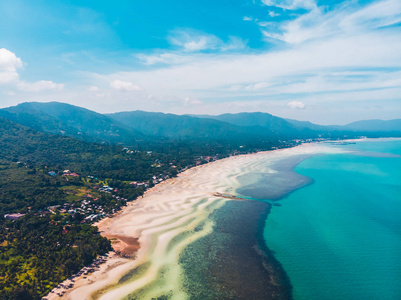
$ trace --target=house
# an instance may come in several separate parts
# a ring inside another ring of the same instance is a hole
[[[65,175],[69,174],[72,172],[69,170],[64,170],[63,173]]]
[[[6,214],[5,213],[4,218],[11,220],[16,220],[24,216],[25,214],[18,213],[14,213],[12,214]]]
[[[51,176],[55,176],[58,174],[54,171],[51,171],[47,173]]]
[[[50,206],[47,208],[51,213],[56,214],[56,210],[61,206],[59,205],[53,205],[55,206]]]

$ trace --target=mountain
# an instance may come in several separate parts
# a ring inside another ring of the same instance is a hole
[[[70,137],[43,133],[14,122],[10,120],[0,117],[0,159],[7,161],[17,161],[22,160],[26,162],[37,164],[57,164],[80,158],[84,152],[97,153],[103,153],[102,149],[100,145],[87,143]]]
[[[268,129],[272,132],[292,131],[296,128],[294,126],[285,120],[267,113],[257,112],[252,113],[246,113],[228,114],[230,113],[215,116],[209,115],[203,115],[204,118],[209,118],[233,124],[240,126],[257,126]]]
[[[364,120],[351,123],[341,127],[343,129],[355,131],[374,132],[401,132],[401,119],[394,119],[392,120]]]
[[[225,122],[208,118],[199,118],[194,116],[169,114],[149,112],[139,111],[133,111],[131,112],[123,112],[106,115],[116,121],[143,133],[143,134],[161,137],[166,137],[172,139],[196,139],[227,140],[249,139],[261,137],[260,127],[246,128]]]
[[[299,128],[286,120],[282,118],[277,117],[267,113],[257,112],[251,113],[224,114],[215,116],[209,115],[204,115],[198,116],[204,118],[208,118],[225,122],[235,125],[245,127],[249,127],[258,128],[258,133],[266,135],[274,135],[288,137],[300,137],[306,135],[317,135],[307,128]]]
[[[93,143],[80,140],[72,137],[40,132],[4,118],[0,116],[0,161],[15,162],[22,161],[28,164],[39,165],[62,165],[70,167],[77,171],[77,163],[81,166],[85,165],[86,169],[99,168],[102,164],[102,170],[106,170],[111,167],[104,165],[103,156],[110,160],[121,152],[122,146]],[[125,160],[119,165],[121,165],[126,164]]]
[[[152,112],[136,111],[107,114],[100,114],[87,109],[59,102],[42,103],[28,102],[12,107],[0,109],[0,116],[38,131],[78,138],[85,141],[96,142],[122,143],[126,145],[140,147],[149,145],[163,147],[166,141],[191,142],[203,143],[211,141],[238,144],[255,142],[265,142],[279,140],[298,139],[322,137],[327,138],[338,138],[364,136],[374,137],[385,136],[401,136],[401,120],[392,120],[388,121],[376,120],[360,121],[341,126],[327,126],[319,125],[308,122],[280,118],[267,113],[256,112],[252,113],[223,114],[218,116],[206,115],[178,115]]]
[[[114,143],[124,142],[125,143],[135,143],[135,139],[142,139],[144,136],[140,133],[119,123],[112,119],[106,116],[87,109],[63,103],[55,102],[44,103],[30,102],[26,102],[13,107],[5,108],[0,110],[0,116],[33,129],[43,132],[69,136],[92,141],[106,141]]]
[[[377,137],[381,136],[385,137],[390,136],[401,136],[401,119],[387,120],[366,120],[358,121],[345,125],[328,125],[326,126],[314,124],[310,122],[306,121],[300,121],[289,119],[285,119],[299,129],[306,128],[314,131],[321,132],[329,132],[332,136],[351,135],[356,133],[360,135],[364,135],[372,137]]]
[[[334,130],[334,128],[327,126],[315,124],[308,121],[300,121],[292,119],[285,119],[286,121],[290,123],[296,128],[302,130],[307,129],[315,131],[325,132]]]

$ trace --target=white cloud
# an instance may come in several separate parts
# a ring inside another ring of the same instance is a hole
[[[189,32],[180,31],[179,37],[181,38],[180,43],[176,35],[174,42],[175,44],[183,47],[179,50],[173,51],[160,51],[149,54],[140,53],[133,56],[146,65],[164,64],[171,65],[187,64],[195,62],[211,56],[223,52],[238,51],[247,48],[247,41],[245,41],[240,38],[233,36],[229,36],[228,41],[224,42],[213,35],[203,35],[189,34]],[[215,53],[202,53],[201,50],[215,50]]]
[[[347,36],[337,36],[330,39],[318,40],[268,52],[256,54],[196,55],[186,63],[148,70],[116,73],[108,75],[94,75],[98,79],[109,82],[115,78],[124,78],[130,82],[134,82],[159,99],[163,100],[168,95],[184,98],[190,97],[202,100],[207,98],[217,100],[232,97],[270,97],[279,95],[288,102],[288,94],[305,93],[327,93],[331,91],[362,90],[377,88],[396,88],[398,83],[392,79],[398,75],[392,73],[386,79],[387,68],[401,68],[401,40],[394,37],[401,35],[401,30],[397,28],[391,28],[378,32],[366,33]],[[354,72],[360,69],[371,70],[376,75],[358,80],[358,73],[351,77],[343,76],[331,77],[334,72]],[[318,77],[322,74],[328,74],[327,76]],[[103,81],[98,85],[105,85]]]
[[[255,83],[250,85],[245,86],[244,89],[249,91],[249,90],[253,91],[267,88],[271,86],[271,83],[267,82],[257,82],[259,83]]]
[[[280,16],[280,14],[273,11],[269,11],[269,13],[268,13],[270,17],[273,17]]]
[[[220,47],[221,51],[238,50],[245,49],[247,46],[245,41],[240,38],[232,36],[230,36],[228,42],[224,44],[224,42]]]
[[[139,86],[132,83],[132,82],[117,80],[117,79],[110,82],[110,86],[114,89],[121,91],[138,91],[142,90]]]
[[[223,51],[244,49],[246,46],[246,42],[237,37],[229,37],[229,41],[226,43],[214,35],[201,32],[191,29],[181,29],[172,31],[168,37],[168,40],[171,44],[179,47],[179,50],[186,52],[197,52],[207,50],[219,50]]]
[[[188,97],[185,97],[183,102],[185,106],[186,105],[198,105],[203,104],[203,102],[197,99],[192,98]]]
[[[179,30],[175,30],[170,33],[168,40],[171,44],[177,46],[185,51],[192,52],[204,50],[209,49],[215,49],[221,42],[216,36],[199,32],[191,29],[187,29],[185,30],[181,29]]]
[[[96,92],[100,89],[96,86],[91,86],[87,89],[92,92]]]
[[[293,109],[303,109],[305,108],[305,104],[303,102],[299,101],[292,101],[288,103],[287,102],[287,106],[288,106]]]
[[[41,80],[36,82],[28,82],[21,80],[18,71],[20,69],[24,66],[21,58],[17,57],[14,53],[4,48],[0,48],[0,83],[19,90],[25,92],[39,92],[47,90],[60,90],[64,88],[64,84],[56,83],[52,81]],[[15,95],[15,91],[10,91],[6,93],[11,96]]]
[[[60,90],[64,88],[64,84],[55,83],[51,81],[48,81],[43,80],[32,83],[21,81],[17,83],[17,88],[22,91],[29,92],[39,92],[47,90]]]
[[[266,27],[270,26],[275,27],[276,25],[275,23],[271,22],[263,21],[261,21],[257,23],[258,25],[262,27]]]
[[[303,9],[312,9],[316,8],[316,4],[314,0],[262,0],[262,3],[267,6],[272,6],[290,10]]]
[[[19,76],[18,73],[18,69],[22,68],[23,64],[20,58],[18,57],[12,52],[4,48],[0,48],[0,84],[9,83],[18,80]]]
[[[243,21],[253,21],[253,17],[244,16],[243,19]]]
[[[188,63],[192,61],[197,58],[192,54],[190,55],[186,53],[183,54],[178,52],[174,53],[170,52],[162,52],[164,53],[146,54],[138,54],[134,56],[137,58],[146,65],[163,64],[179,64]],[[203,54],[199,54],[199,56],[201,55]]]
[[[364,33],[387,26],[393,25],[401,22],[401,1],[397,0],[384,0],[374,2],[362,8],[353,2],[347,2],[328,12],[324,7],[309,5],[304,6],[309,7],[309,11],[293,20],[281,23],[278,28],[262,29],[263,34],[267,37],[280,40],[292,44],[301,43],[309,40],[328,37],[342,34],[346,35],[353,34]]]

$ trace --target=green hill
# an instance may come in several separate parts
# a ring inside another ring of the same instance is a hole
[[[246,128],[225,122],[206,118],[201,118],[185,115],[179,115],[159,113],[139,111],[133,111],[131,112],[123,112],[106,115],[119,122],[147,135],[181,140],[190,139],[215,140],[248,140],[254,138],[260,138],[260,128]]]
[[[364,120],[351,123],[341,127],[343,129],[355,131],[376,132],[392,132],[396,133],[397,132],[401,133],[401,119],[396,119],[392,120]]]
[[[136,140],[144,138],[142,134],[132,129],[127,127],[104,115],[79,107],[63,103],[55,102],[44,103],[30,102],[26,102],[13,107],[5,108],[0,110],[0,116],[8,119],[33,129],[43,132],[56,134],[70,136],[89,141],[103,141],[117,143],[135,144]]]
[[[392,120],[388,121],[376,120],[361,121],[342,126],[337,125],[329,126],[318,125],[308,122],[280,118],[267,113],[256,112],[251,113],[224,114],[215,116],[209,115],[179,115],[140,111],[122,112],[110,114],[102,114],[83,108],[63,103],[55,102],[44,103],[28,102],[12,107],[0,109],[0,116],[41,132],[73,137],[86,141],[128,145],[134,146],[138,149],[150,146],[154,148],[169,148],[165,143],[183,142],[188,143],[232,143],[232,145],[271,142],[281,140],[314,138],[318,137],[335,138],[366,136],[372,137],[383,136],[401,136],[401,120]]]
[[[206,118],[210,118],[239,126],[259,128],[258,130],[259,134],[264,135],[274,135],[282,137],[289,137],[298,138],[308,136],[312,137],[317,134],[308,128],[299,128],[295,126],[286,120],[282,118],[277,117],[267,113],[257,112],[252,113],[246,113],[228,114],[216,115],[218,116],[204,115],[201,117]]]

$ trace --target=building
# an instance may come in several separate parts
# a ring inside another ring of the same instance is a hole
[[[25,214],[18,213],[14,213],[12,214],[6,214],[3,216],[7,219],[12,220],[16,220],[24,216]]]

